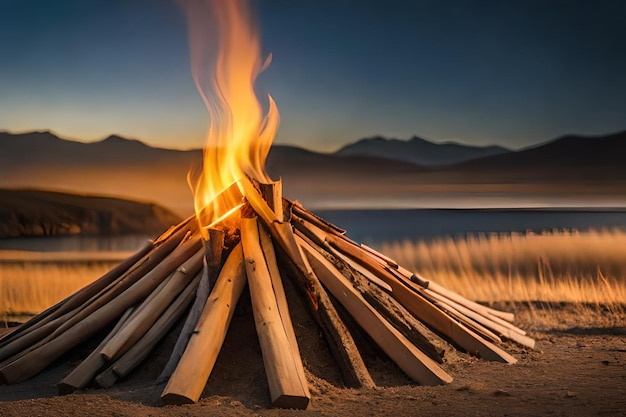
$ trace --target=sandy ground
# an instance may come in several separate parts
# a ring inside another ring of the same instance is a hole
[[[218,362],[198,404],[179,406],[163,406],[159,400],[162,387],[153,383],[167,357],[176,335],[170,335],[152,354],[149,360],[127,378],[108,390],[94,387],[66,396],[57,396],[55,385],[89,352],[89,344],[61,358],[55,365],[29,381],[16,385],[0,387],[0,416],[131,416],[135,417],[166,416],[416,416],[479,416],[492,415],[515,416],[559,415],[568,416],[626,416],[626,316],[621,314],[604,317],[602,313],[580,326],[580,309],[564,306],[543,310],[521,306],[515,307],[518,323],[537,339],[536,350],[528,350],[509,343],[504,346],[520,361],[514,365],[487,362],[450,349],[443,367],[456,378],[447,386],[427,387],[414,385],[377,349],[366,343],[363,347],[365,360],[378,386],[374,389],[344,389],[331,358],[315,325],[302,310],[302,305],[294,305],[293,317],[313,399],[307,410],[283,410],[270,408],[268,390],[260,352],[248,303],[242,302],[237,311]]]

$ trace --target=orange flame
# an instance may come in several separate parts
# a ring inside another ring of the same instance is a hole
[[[201,227],[211,224],[241,203],[242,191],[234,186],[244,175],[265,183],[271,181],[263,168],[272,143],[279,123],[279,114],[274,100],[269,96],[269,108],[265,115],[254,91],[254,82],[257,76],[271,62],[271,54],[263,64],[259,37],[246,0],[211,0],[205,1],[191,0],[183,2],[188,22],[192,72],[194,80],[209,112],[210,124],[203,156],[202,170],[193,188],[195,212]]]

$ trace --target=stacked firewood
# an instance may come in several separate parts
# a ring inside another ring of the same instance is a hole
[[[306,408],[311,399],[282,280],[289,277],[301,291],[314,318],[323,333],[347,387],[370,387],[374,385],[353,338],[354,322],[414,381],[426,385],[449,383],[453,378],[441,368],[441,352],[433,343],[433,337],[443,337],[462,350],[488,360],[515,363],[516,359],[499,347],[503,337],[532,348],[535,342],[512,323],[513,315],[472,302],[406,269],[373,249],[350,240],[341,229],[308,211],[299,203],[281,198],[280,183],[260,184],[245,178],[238,183],[244,202],[209,227],[200,227],[193,217],[176,226],[96,281],[36,316],[0,339],[0,383],[15,384],[35,376],[62,355],[88,339],[100,337],[102,341],[71,373],[58,383],[59,394],[71,393],[94,382],[107,388],[131,373],[179,321],[185,320],[171,356],[158,381],[165,384],[161,397],[166,404],[197,403],[215,364],[238,301],[247,283],[273,407]],[[344,320],[347,311],[352,320]]]

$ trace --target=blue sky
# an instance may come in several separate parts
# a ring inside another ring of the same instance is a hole
[[[417,135],[439,141],[452,140],[476,145],[495,144],[517,148],[550,139],[565,133],[599,134],[626,130],[626,1],[501,1],[445,0],[437,1],[253,0],[259,18],[264,51],[273,53],[273,65],[260,77],[257,90],[273,94],[281,113],[281,125],[276,142],[329,152],[365,136],[380,135],[401,138]],[[67,138],[91,141],[116,133],[158,146],[185,148],[202,146],[208,121],[207,113],[191,79],[185,19],[175,0],[1,0],[0,13],[0,130],[19,131],[48,128]]]

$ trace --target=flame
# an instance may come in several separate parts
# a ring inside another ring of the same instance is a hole
[[[210,123],[203,155],[202,169],[194,185],[190,175],[188,179],[193,190],[196,216],[202,229],[222,218],[241,203],[243,192],[238,183],[245,175],[264,184],[271,181],[263,168],[279,123],[279,114],[274,100],[268,95],[268,109],[266,115],[254,91],[254,82],[259,73],[268,66],[271,60],[271,55],[264,62],[261,58],[260,39],[252,18],[248,2],[240,0],[189,0],[182,2],[188,21],[192,74],[196,85],[209,112]]]

